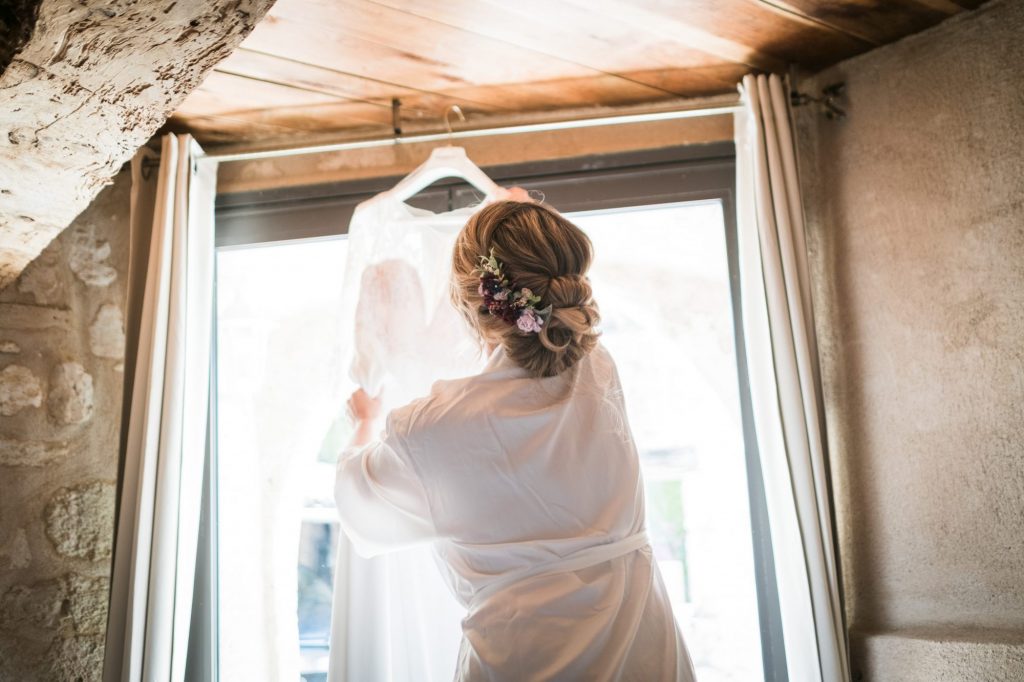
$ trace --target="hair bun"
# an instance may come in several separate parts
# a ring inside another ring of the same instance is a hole
[[[589,279],[584,275],[573,273],[556,275],[548,281],[546,295],[542,297],[555,308],[561,308],[586,305],[592,301],[593,296]]]
[[[557,274],[550,277],[549,284],[572,285],[578,284],[582,280],[586,280],[586,275],[575,273],[565,273],[561,274]]]
[[[585,233],[553,209],[542,205],[501,200],[485,207],[472,217],[457,238],[453,254],[453,300],[466,319],[484,338],[501,343],[512,360],[536,377],[554,376],[572,367],[597,345],[599,332],[595,329],[600,319],[587,273],[593,256],[592,244]],[[481,256],[493,251],[516,288],[527,288],[541,299],[539,308],[552,307],[539,331],[527,333],[481,307],[480,279],[475,272]]]

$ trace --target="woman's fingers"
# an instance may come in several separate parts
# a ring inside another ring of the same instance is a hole
[[[365,421],[376,419],[380,412],[381,402],[379,398],[375,398],[368,395],[364,389],[358,388],[350,397],[347,403],[350,415],[356,420]]]
[[[532,202],[532,201],[527,190],[518,186],[507,188],[505,198],[506,200],[522,202]]]

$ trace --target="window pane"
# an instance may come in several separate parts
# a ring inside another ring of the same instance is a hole
[[[297,670],[307,681],[327,679],[331,601],[338,535],[333,499],[334,460],[350,433],[341,405],[332,394],[337,376],[330,364],[340,349],[340,296],[347,242],[336,240],[286,243],[217,252],[218,333],[218,563],[220,676],[225,682],[294,679]]]
[[[661,571],[694,661],[698,678],[703,682],[759,680],[763,678],[746,477],[724,225],[719,201],[652,206],[569,215],[591,236],[596,253],[590,276],[602,315],[603,342],[617,361],[630,419],[642,460],[649,530]]]

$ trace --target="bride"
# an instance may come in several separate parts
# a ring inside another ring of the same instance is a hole
[[[339,459],[335,495],[342,526],[360,555],[371,556],[413,545],[431,543],[448,584],[466,611],[455,679],[462,680],[694,680],[693,668],[645,533],[644,503],[637,451],[629,428],[616,367],[594,328],[600,320],[587,275],[592,258],[591,242],[581,230],[551,208],[529,202],[520,189],[516,199],[494,203],[476,213],[457,237],[452,257],[452,300],[486,350],[488,363],[477,376],[435,382],[429,395],[388,413],[379,439],[380,402],[361,389],[351,396],[348,407],[358,427],[351,443]]]

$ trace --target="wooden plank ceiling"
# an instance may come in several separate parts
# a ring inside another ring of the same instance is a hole
[[[392,98],[399,98],[403,129],[442,129],[443,112],[456,103],[470,119],[584,107],[632,105],[734,92],[737,81],[750,71],[784,71],[790,63],[815,70],[929,27],[952,15],[981,4],[980,0],[280,0],[234,54],[222,62],[175,112],[167,128],[191,132],[204,144],[293,141],[330,134],[358,137],[390,133],[392,126]]]

